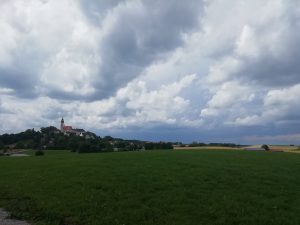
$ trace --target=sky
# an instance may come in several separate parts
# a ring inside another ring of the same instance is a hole
[[[300,0],[191,0],[185,1],[135,0],[0,0],[0,134],[18,132],[31,128],[37,128],[51,125],[58,127],[62,116],[66,124],[94,132],[100,136],[111,135],[115,137],[158,141],[207,142],[231,142],[243,144],[265,143],[282,144],[300,144]]]

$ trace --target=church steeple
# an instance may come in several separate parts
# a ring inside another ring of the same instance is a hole
[[[61,128],[60,126],[62,133],[64,130],[64,120],[62,116],[61,123]]]

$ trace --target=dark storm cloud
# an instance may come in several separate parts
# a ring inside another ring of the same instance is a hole
[[[11,54],[11,64],[1,72],[1,86],[14,89],[19,97],[35,97],[46,95],[52,98],[61,99],[93,100],[106,98],[113,95],[120,87],[124,87],[127,83],[138,76],[150,64],[163,59],[175,49],[183,45],[183,34],[198,28],[199,22],[203,7],[202,0],[184,2],[175,0],[169,1],[101,1],[89,0],[80,2],[80,13],[84,13],[86,19],[75,20],[73,25],[71,18],[77,19],[81,16],[73,7],[67,12],[60,23],[48,28],[49,34],[44,34],[45,21],[50,21],[55,15],[51,12],[57,5],[53,2],[47,2],[41,7],[45,7],[45,18],[41,18],[41,22],[36,21],[36,16],[41,12],[39,8],[30,8],[32,14],[25,14],[23,19],[27,24],[13,18],[7,20],[6,25],[13,31],[11,37],[7,35],[7,40],[14,40],[17,47],[13,52],[7,50],[7,54]],[[69,72],[68,69],[74,64],[82,64],[85,70],[91,67],[88,57],[100,58],[101,63],[93,65],[93,69],[88,71],[88,76],[81,82],[89,84],[95,89],[93,93],[87,93],[78,89],[80,81],[75,80],[73,71]],[[101,35],[81,33],[82,29],[80,22],[91,31],[101,33]],[[72,91],[67,91],[61,83],[66,81],[73,86]],[[88,45],[91,40],[85,40],[86,35],[93,36],[93,47]],[[54,69],[48,74],[44,69],[54,64]],[[79,37],[80,43],[69,44]],[[67,52],[65,57],[60,59],[63,52]],[[69,79],[61,79],[67,75]],[[99,47],[98,53],[93,52]],[[85,43],[89,49],[84,48]],[[57,82],[53,82],[56,78]]]
[[[79,0],[80,5],[83,11],[86,15],[95,25],[99,25],[101,18],[110,10],[115,7],[122,2],[124,2],[127,0],[103,0],[99,1],[91,0]]]
[[[99,98],[107,97],[115,92],[119,88],[125,85],[127,82],[136,77],[150,64],[163,58],[165,54],[181,46],[183,42],[182,35],[184,32],[188,32],[198,27],[199,18],[203,6],[201,1],[185,2],[172,1],[167,2],[161,1],[145,1],[140,4],[136,5],[136,11],[133,11],[131,7],[127,7],[124,1],[118,5],[120,11],[116,22],[111,30],[104,38],[101,44],[101,54],[103,62],[99,72],[99,77],[95,81],[95,86],[98,90],[94,97]],[[128,5],[134,1],[128,1]]]
[[[264,86],[289,86],[300,82],[300,66],[299,62],[300,54],[300,48],[297,47],[300,45],[300,23],[299,26],[289,30],[289,34],[291,37],[282,39],[279,43],[275,43],[272,47],[276,48],[275,44],[281,45],[281,47],[285,49],[276,53],[276,56],[267,49],[262,49],[261,53],[258,58],[253,59],[249,58],[243,59],[242,57],[242,69],[238,72],[237,76],[241,78],[243,77],[251,81],[254,81],[258,84]]]
[[[289,86],[294,84],[300,82],[300,66],[297,60],[293,58],[288,62],[284,62],[284,60],[274,60],[270,58],[266,57],[266,58],[260,60],[249,64],[240,71],[240,73],[249,77],[244,77],[248,80],[250,78],[250,82],[254,82],[258,85],[262,86],[275,87]]]
[[[24,98],[33,98],[37,96],[34,87],[37,82],[35,78],[35,75],[32,74],[28,74],[27,71],[22,71],[16,68],[10,69],[1,69],[0,67],[0,87],[8,88],[14,90],[13,94],[19,97]]]

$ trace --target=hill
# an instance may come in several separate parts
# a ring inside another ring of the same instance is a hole
[[[23,132],[15,134],[6,134],[0,135],[0,149],[31,149],[54,150],[60,150],[65,149],[80,153],[95,152],[127,151],[149,150],[156,149],[173,149],[172,143],[164,142],[148,142],[136,140],[126,140],[118,138],[114,138],[110,136],[101,137],[91,132],[87,132],[80,136],[70,133],[66,133],[62,132],[55,127],[51,126],[41,128],[40,131],[36,131],[33,129],[29,129]]]

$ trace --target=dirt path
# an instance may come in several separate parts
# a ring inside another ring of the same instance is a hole
[[[0,208],[0,225],[31,225],[27,223],[28,222],[18,220],[10,219],[8,219],[9,215],[9,213],[4,210]]]

